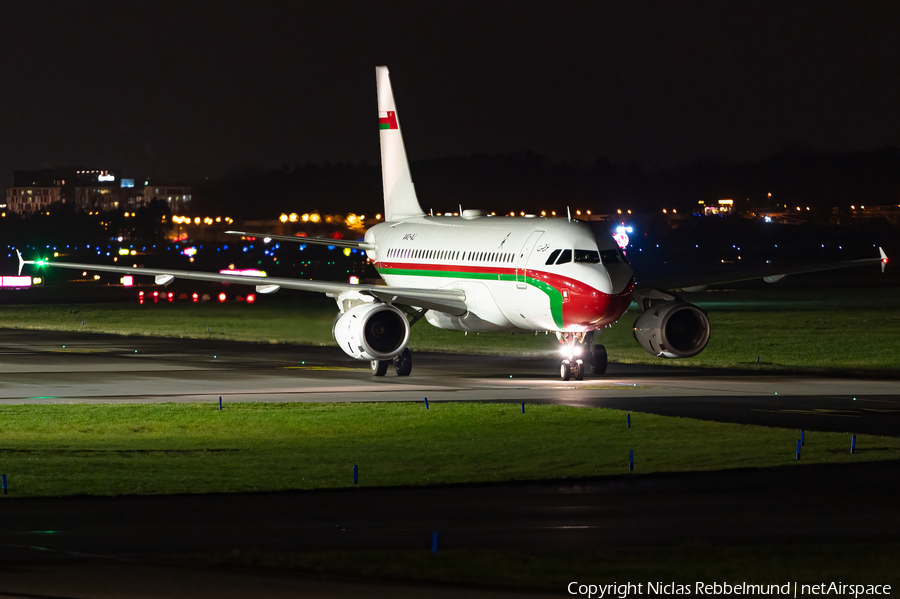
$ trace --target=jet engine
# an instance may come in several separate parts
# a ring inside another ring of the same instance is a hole
[[[653,306],[641,314],[635,322],[633,332],[635,338],[646,351],[658,357],[675,358],[688,358],[699,354],[706,346],[709,340],[710,326],[706,314],[693,304],[681,301],[668,301]]]
[[[333,337],[343,351],[353,358],[364,360],[388,360],[400,354],[407,345],[410,334],[410,326],[405,314],[399,309],[391,305],[380,303],[364,303],[356,306],[341,314],[333,326]]]

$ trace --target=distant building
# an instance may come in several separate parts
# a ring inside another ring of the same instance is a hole
[[[167,202],[173,214],[183,214],[189,209],[191,198],[191,187],[149,185],[147,180],[139,179],[137,186],[134,178],[122,178],[120,169],[95,169],[61,168],[14,172],[14,187],[7,189],[7,211],[23,214],[45,211],[52,203],[59,202],[75,205],[76,209],[87,211],[135,211],[156,198]]]
[[[143,200],[146,205],[154,199],[164,200],[168,203],[170,210],[173,215],[180,214],[184,214],[190,209],[191,195],[191,187],[178,186],[146,185],[143,191]]]
[[[6,211],[22,214],[29,214],[46,211],[53,203],[62,202],[61,187],[15,187],[7,189],[6,196]]]

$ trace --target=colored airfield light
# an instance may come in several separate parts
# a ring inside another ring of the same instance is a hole
[[[219,301],[221,302],[225,302],[226,300],[226,294],[224,293],[220,293],[218,296]]]
[[[255,301],[255,295],[253,294],[248,294],[246,297],[246,302],[249,303],[254,303]]]
[[[194,302],[198,302],[199,300],[199,296],[197,293],[193,293],[192,296],[193,303]]]

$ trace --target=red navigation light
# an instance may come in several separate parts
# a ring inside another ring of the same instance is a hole
[[[255,301],[255,295],[253,294],[248,294],[246,297],[246,302],[249,303],[254,303]]]
[[[218,296],[219,301],[221,302],[225,302],[226,300],[226,294],[224,293],[220,293]]]

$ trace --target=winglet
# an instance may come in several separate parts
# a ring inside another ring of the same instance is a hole
[[[888,263],[888,258],[886,254],[883,249],[880,247],[877,249],[879,249],[881,260],[881,266],[882,272],[884,272],[886,264]]]
[[[17,248],[16,251],[18,259],[18,276],[21,276],[22,271],[25,264],[25,262],[20,251]]]

